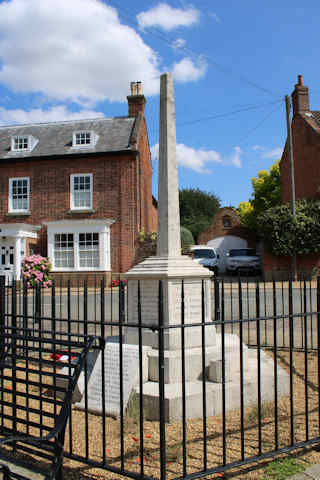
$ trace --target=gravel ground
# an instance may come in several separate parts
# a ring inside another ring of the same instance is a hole
[[[102,443],[103,433],[103,417],[73,409],[72,421],[68,427],[65,446],[67,452],[72,447],[73,454],[99,461],[105,456],[106,462],[111,468],[121,468],[121,440],[119,419],[105,418],[105,448]],[[124,420],[123,453],[123,470],[137,473],[141,471],[141,461],[139,452],[140,436],[137,405],[132,401]],[[295,442],[304,441],[306,437],[305,392],[305,354],[295,352],[294,357],[294,410]],[[204,447],[203,440],[203,419],[188,420],[186,428],[186,463],[187,475],[203,470]],[[159,423],[145,420],[143,426],[143,441],[144,445],[143,468],[146,475],[156,478],[160,478]],[[307,358],[308,368],[308,434],[310,439],[319,435],[319,422],[318,359],[314,353],[309,353]],[[182,422],[166,424],[167,474],[169,480],[183,475]],[[222,417],[218,416],[207,418],[207,468],[213,468],[221,465],[223,452],[222,443]],[[226,422],[226,463],[241,460],[241,419],[239,409],[227,413]],[[64,463],[66,480],[111,479],[122,478],[118,474],[91,467],[66,458]],[[244,409],[244,456],[248,458],[259,454],[258,435],[257,407],[249,407]],[[263,453],[273,450],[275,446],[274,404],[268,403],[262,407],[261,443]],[[216,474],[207,477],[212,479],[219,478],[246,479],[250,480],[267,478],[264,472],[267,462],[266,460],[231,470],[224,474]],[[288,397],[282,397],[278,403],[278,430],[279,448],[290,445],[290,401]],[[320,456],[317,447],[297,450],[293,455],[307,467],[311,464],[320,463]],[[280,352],[278,358],[282,366],[289,372],[289,352]],[[86,429],[88,433],[88,442],[84,441]],[[70,444],[70,433],[72,440]]]

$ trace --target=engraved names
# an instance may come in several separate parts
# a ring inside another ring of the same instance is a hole
[[[104,352],[104,393],[105,415],[117,416],[120,415],[121,402],[120,401],[120,350],[119,343],[107,343]],[[126,406],[131,392],[133,388],[139,381],[139,347],[135,345],[122,344],[122,385],[123,393],[122,398],[124,411]],[[102,355],[100,352],[88,382],[87,392],[88,410],[97,413],[103,414],[103,391],[102,387],[103,383],[102,366]],[[85,409],[85,394],[77,405],[78,408]]]

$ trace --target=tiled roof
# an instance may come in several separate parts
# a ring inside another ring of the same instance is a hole
[[[59,155],[69,155],[83,153],[93,153],[119,151],[128,150],[132,149],[131,138],[135,123],[135,118],[131,117],[118,117],[114,118],[100,118],[89,120],[82,120],[14,126],[10,126],[0,127],[0,159],[32,157]],[[73,133],[77,131],[90,131],[97,135],[98,139],[95,145],[86,146],[81,148],[72,148]],[[27,136],[32,135],[38,142],[32,151],[11,151],[11,138],[14,136]]]

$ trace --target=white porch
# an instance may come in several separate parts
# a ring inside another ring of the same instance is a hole
[[[27,254],[26,248],[27,248],[27,238],[37,239],[37,233],[41,227],[22,223],[17,223],[13,224],[0,224],[0,276],[6,276],[6,283],[15,280],[20,280],[21,276],[21,264],[22,260]]]

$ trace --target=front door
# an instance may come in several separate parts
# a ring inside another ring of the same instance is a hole
[[[5,276],[6,278],[6,284],[11,283],[14,277],[14,247],[13,242],[6,239],[0,239],[0,275]]]

